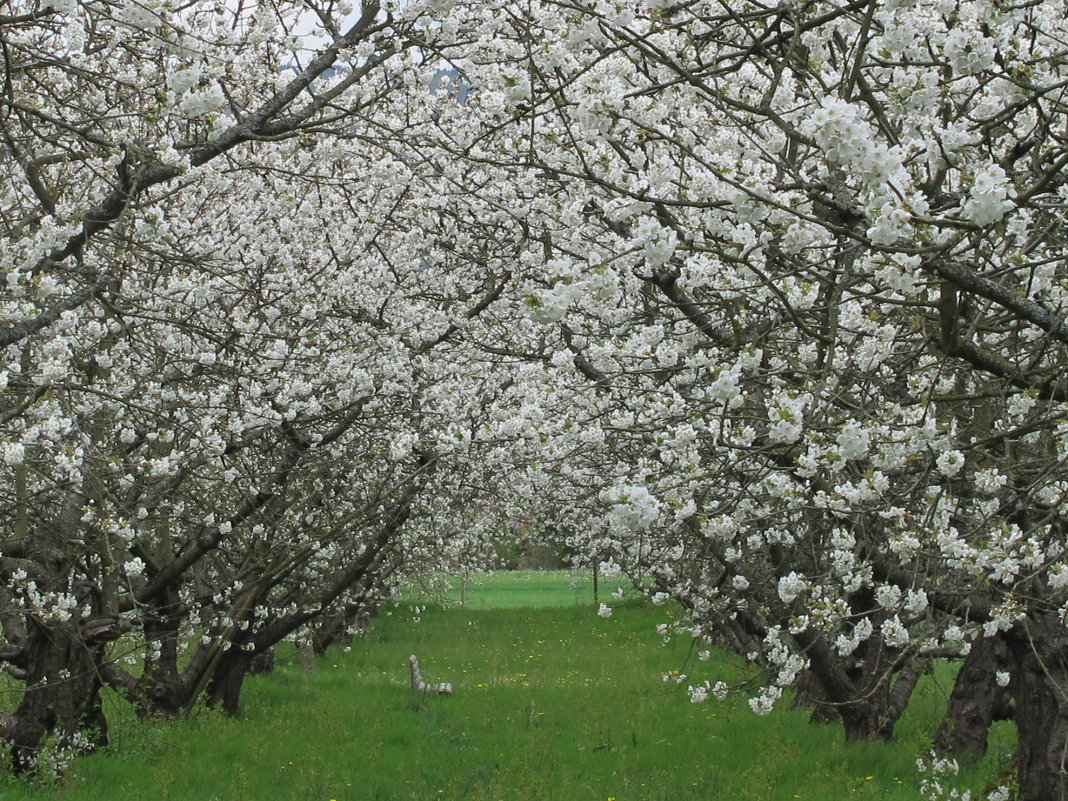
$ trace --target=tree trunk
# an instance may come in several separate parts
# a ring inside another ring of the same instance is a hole
[[[227,715],[236,715],[239,709],[239,702],[244,680],[250,671],[254,654],[231,646],[221,657],[215,667],[208,685],[206,704],[212,708],[221,708]]]
[[[48,739],[54,738],[54,747],[61,750],[71,748],[86,749],[108,744],[107,722],[102,709],[100,691],[102,683],[98,669],[103,657],[103,639],[84,639],[75,624],[48,626],[37,623],[30,623],[26,665],[26,689],[15,713],[11,751],[14,771],[24,775],[46,767],[39,760]]]
[[[337,612],[322,616],[312,634],[312,642],[314,653],[321,656],[332,646],[338,644],[350,645],[352,641],[352,631],[366,628],[372,618],[377,614],[378,604],[368,595],[346,604],[343,609]]]
[[[184,669],[180,666],[178,645],[188,612],[182,603],[176,587],[164,587],[149,601],[142,605],[140,623],[144,639],[148,646],[143,671],[137,677],[113,664],[104,667],[104,678],[107,683],[126,697],[134,706],[140,718],[178,718],[190,709],[195,699],[190,696],[203,690],[201,679],[210,664],[205,648],[199,647]]]
[[[868,701],[854,701],[842,704],[839,708],[839,712],[844,728],[844,734],[846,742],[867,741],[888,741],[892,737],[895,720],[889,720],[883,713],[882,705]]]
[[[276,662],[275,651],[273,647],[253,656],[250,665],[250,672],[253,674],[267,674],[271,673],[275,670]]]
[[[1015,717],[1018,740],[1017,763],[1018,801],[1068,801],[1068,633],[1055,613],[1030,616],[1007,633],[1006,640],[1012,660],[1010,685],[1015,703]]]
[[[313,644],[309,642],[305,642],[300,645],[298,654],[299,658],[299,664],[302,671],[307,673],[314,672],[316,668],[316,653]]]
[[[1011,719],[1013,715],[1011,695],[1007,687],[998,686],[995,675],[1000,671],[1009,671],[1010,656],[1008,646],[1000,636],[982,638],[974,643],[957,676],[947,706],[947,710],[934,739],[935,749],[950,755],[977,758],[986,753],[988,731],[993,721]]]
[[[810,670],[804,670],[800,676],[795,686],[794,708],[809,710],[810,722],[824,724],[839,722],[840,718],[835,706],[828,703],[826,693],[819,681],[818,677]]]
[[[159,596],[164,605],[163,609],[147,610],[142,617],[142,624],[146,641],[156,645],[157,651],[155,657],[146,661],[145,669],[137,684],[133,700],[140,718],[151,717],[177,718],[186,706],[188,691],[188,682],[184,681],[180,671],[177,645],[180,637],[181,616],[162,610],[179,608],[179,598],[175,589],[168,588]]]
[[[871,637],[861,647],[855,656],[840,656],[820,632],[804,631],[794,635],[810,659],[810,675],[818,682],[825,703],[837,711],[842,723],[846,741],[875,740],[885,741],[891,738],[897,721],[904,710],[920,676],[926,669],[926,661],[905,661],[902,654],[889,650],[879,637]]]

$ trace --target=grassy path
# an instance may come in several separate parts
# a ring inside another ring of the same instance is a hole
[[[250,678],[241,717],[230,720],[208,712],[180,725],[117,721],[114,751],[80,760],[66,786],[31,795],[51,801],[287,801],[420,801],[473,799],[479,801],[643,801],[913,799],[919,798],[914,759],[939,717],[939,689],[929,684],[891,746],[843,743],[837,727],[809,725],[805,714],[784,709],[758,719],[741,699],[693,706],[681,686],[660,676],[686,670],[703,680],[737,676],[727,661],[696,662],[686,642],[663,647],[654,627],[667,619],[662,609],[623,603],[609,620],[595,616],[588,586],[574,587],[567,576],[512,575],[468,587],[466,609],[399,605],[377,621],[372,632],[346,652],[332,653],[314,673],[304,674],[285,656],[274,675]],[[406,659],[411,652],[418,654],[427,680],[453,682],[453,697],[416,697],[407,685]],[[1008,746],[1002,735],[993,755],[969,775],[978,790]],[[0,799],[28,797],[25,786],[0,786]],[[114,701],[111,716],[130,718],[130,712]]]

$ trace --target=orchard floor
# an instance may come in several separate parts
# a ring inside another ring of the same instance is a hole
[[[113,747],[78,761],[63,785],[34,791],[12,780],[0,785],[0,799],[33,798],[54,801],[436,801],[710,801],[920,799],[916,756],[925,750],[942,711],[947,680],[925,682],[891,744],[844,744],[839,727],[808,723],[807,714],[783,705],[765,718],[751,713],[744,694],[692,705],[685,686],[704,679],[741,683],[747,675],[726,655],[700,661],[688,640],[665,643],[655,627],[670,620],[669,611],[632,600],[612,600],[612,584],[601,587],[602,598],[616,607],[610,619],[596,616],[590,582],[568,573],[511,573],[471,578],[463,587],[465,607],[430,605],[412,593],[407,602],[386,609],[366,636],[322,659],[313,673],[300,672],[294,653],[284,652],[274,674],[249,679],[240,716],[233,720],[205,711],[179,724],[140,723],[118,699],[109,700]],[[976,765],[965,766],[955,783],[976,793],[986,786],[1012,749],[1010,730],[997,729],[989,756]],[[450,681],[454,689],[452,697],[418,696],[408,687],[407,658],[417,653],[427,681]]]

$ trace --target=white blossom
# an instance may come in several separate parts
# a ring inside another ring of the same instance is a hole
[[[939,471],[945,476],[952,477],[958,474],[964,465],[965,461],[963,454],[958,450],[949,450],[941,453],[936,460],[936,465]]]
[[[782,602],[788,604],[795,600],[801,593],[805,591],[808,585],[803,577],[792,571],[788,575],[781,577],[778,581],[778,595]]]
[[[998,221],[1013,208],[1012,198],[1016,195],[1014,188],[1008,183],[1006,174],[1000,165],[991,164],[977,173],[973,181],[968,198],[962,209],[962,216],[980,226],[989,225]]]

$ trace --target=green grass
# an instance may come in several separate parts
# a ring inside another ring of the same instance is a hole
[[[205,712],[182,724],[139,723],[119,701],[111,701],[113,747],[78,761],[64,786],[32,791],[14,783],[0,786],[0,799],[34,798],[51,801],[213,801],[368,801],[447,800],[506,801],[643,801],[905,799],[919,798],[914,756],[925,746],[941,711],[942,689],[927,682],[892,744],[844,744],[839,727],[809,724],[806,714],[784,707],[761,719],[752,714],[743,698],[691,705],[682,686],[661,681],[661,674],[689,670],[697,678],[737,680],[737,668],[724,656],[696,663],[686,642],[663,645],[654,627],[667,619],[663,609],[626,601],[606,620],[594,615],[591,587],[564,574],[503,574],[467,583],[464,607],[425,606],[416,599],[386,610],[367,637],[321,661],[315,673],[300,673],[293,653],[283,653],[275,674],[249,678],[241,714],[236,720]],[[961,783],[980,789],[1012,746],[1007,730],[1000,729],[989,757],[968,769]],[[408,688],[407,656],[418,654],[426,680],[453,682],[452,697],[418,697]]]
[[[462,606],[474,610],[590,606],[594,601],[592,575],[560,570],[521,571],[474,574],[467,577],[445,577],[442,587],[436,587],[433,591],[412,588],[402,593],[401,599],[415,604],[426,603],[428,596],[449,607]],[[599,584],[599,601],[611,601],[611,593],[625,582],[601,580]]]

